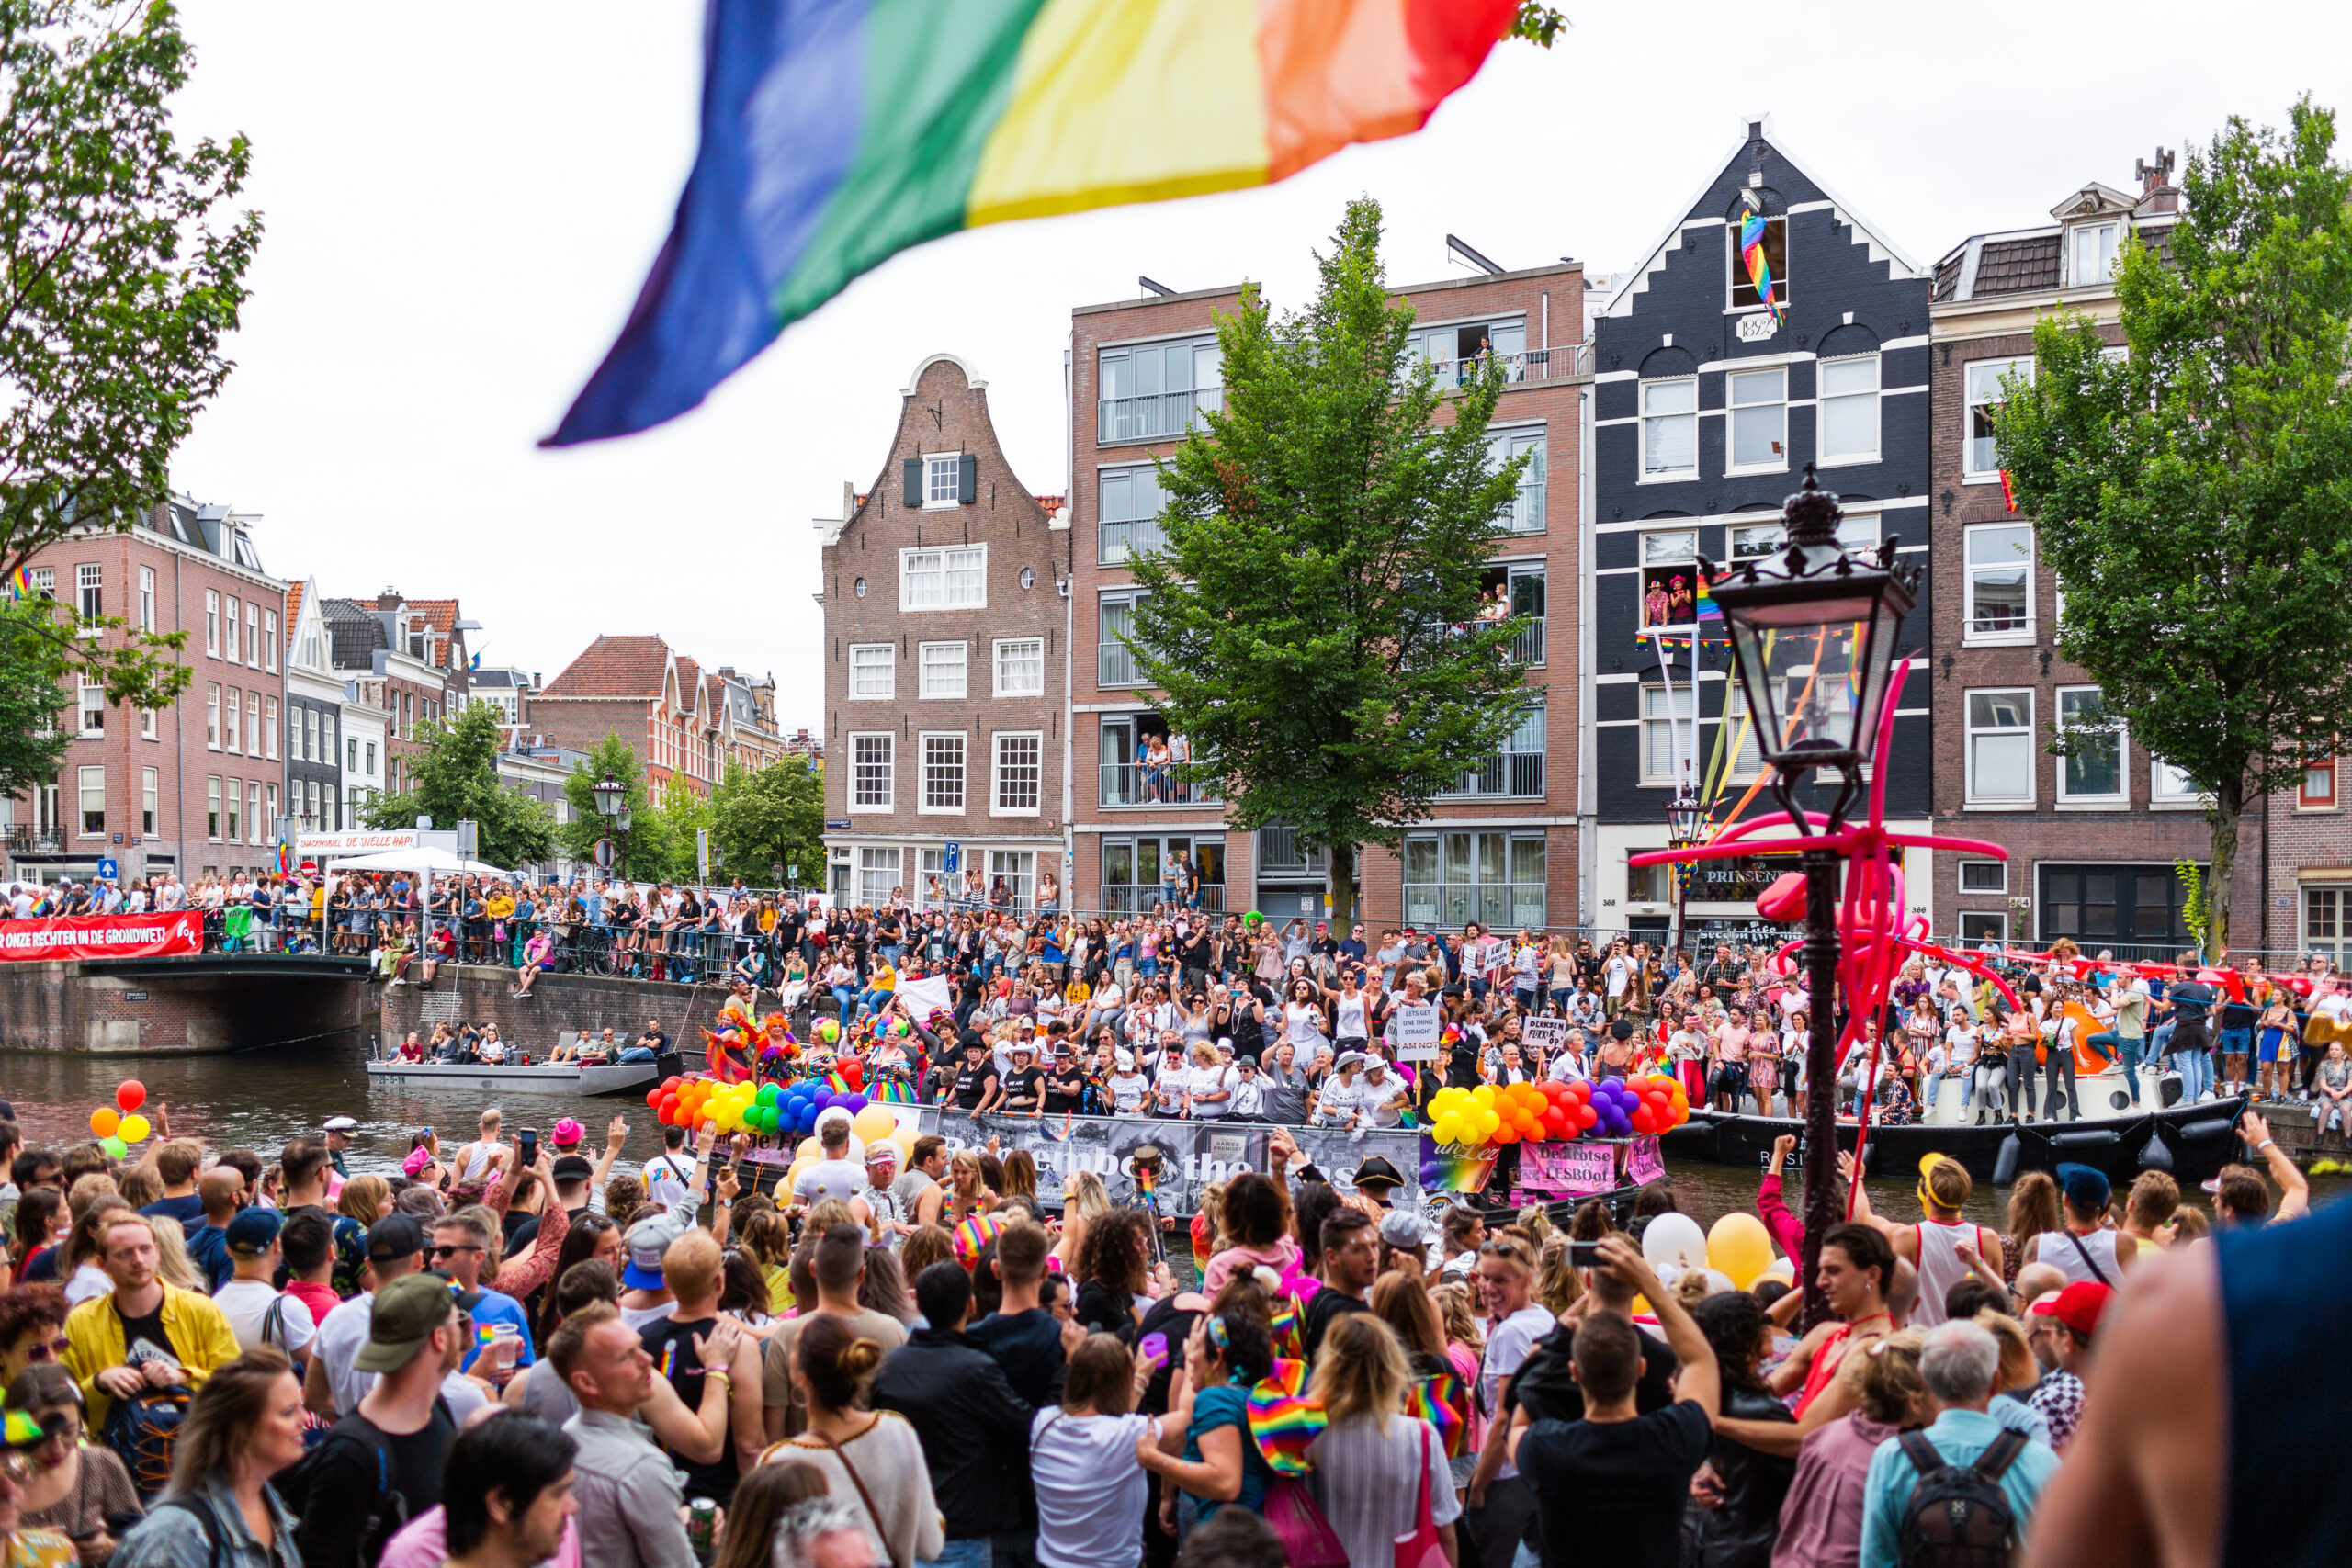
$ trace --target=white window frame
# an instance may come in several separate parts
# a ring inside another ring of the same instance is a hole
[[[909,613],[987,608],[987,544],[909,547],[899,549],[899,600],[901,611]],[[977,596],[956,598],[953,591],[957,576],[971,576],[976,570]],[[926,579],[936,571],[936,599],[916,591],[919,562]]]
[[[1016,697],[1042,697],[1045,694],[1045,639],[1041,637],[999,638],[993,644],[993,695],[999,698]],[[1035,674],[1034,688],[1008,680],[1008,666],[1017,671],[1029,658],[1023,649],[1034,649]]]
[[[107,707],[103,684],[85,676],[79,677],[77,694],[77,734],[83,738],[103,738]]]
[[[1514,425],[1490,426],[1487,438],[1489,471],[1498,471],[1512,457],[1527,453],[1530,459],[1518,483],[1505,532],[1516,536],[1541,534],[1547,527],[1548,422],[1539,422]]]
[[[1735,673],[1724,682],[1725,694],[1721,723],[1724,727],[1724,746],[1726,751],[1725,782],[1747,783],[1758,777],[1765,770],[1761,750],[1762,723],[1749,722],[1744,684]],[[1742,724],[1747,723],[1748,739],[1745,750],[1736,754],[1729,750],[1737,743]],[[1743,756],[1752,756],[1753,767],[1741,767]],[[1836,770],[1823,770],[1825,779],[1836,773]]]
[[[222,748],[229,753],[243,754],[244,750],[242,719],[243,710],[243,693],[240,687],[226,687],[224,691],[222,706],[223,716]]]
[[[1963,942],[1996,942],[2005,945],[2008,940],[2008,911],[2005,910],[1963,910],[1957,913],[1959,937]]]
[[[1637,383],[1637,423],[1639,431],[1639,483],[1683,482],[1699,477],[1699,415],[1698,377],[1694,376],[1644,379]],[[1652,467],[1652,423],[1668,420],[1689,420],[1690,462],[1686,466],[1668,468]],[[1653,391],[1668,387],[1687,387],[1690,403],[1690,409],[1653,412],[1649,406]]]
[[[922,642],[918,645],[919,700],[967,701],[969,687],[968,673],[969,646],[964,640]],[[952,667],[952,687],[947,676]]]
[[[1883,448],[1883,367],[1879,352],[1822,360],[1816,365],[1815,466],[1832,467],[1881,461]],[[1833,452],[1828,442],[1832,410],[1861,405],[1866,400],[1869,411],[1870,443],[1867,451]],[[1871,372],[1868,390],[1850,389],[1833,393],[1828,389],[1832,370],[1841,371],[1867,365]]]
[[[888,901],[890,888],[906,886],[904,849],[896,845],[860,845],[854,870],[855,886],[858,890],[857,903],[878,908]],[[878,883],[872,881],[877,874],[886,879]]]
[[[2150,802],[2152,808],[2179,808],[2202,807],[2206,799],[2183,774],[2162,758],[2152,754],[2150,760]]]
[[[2031,764],[2034,747],[2034,689],[2030,686],[1973,688],[1962,693],[1965,806],[1973,809],[2030,809],[2038,803],[2037,769]],[[2026,762],[2022,771],[2027,793],[2022,796],[1988,795],[1979,791],[1977,776],[1977,742],[1980,737],[2003,739],[2022,736],[2026,745]],[[1990,727],[1981,732],[1974,724],[1973,699],[1976,695],[2022,697],[2025,717],[2021,726]]]
[[[157,709],[141,709],[141,735],[142,739],[153,741],[159,739],[158,716]]]
[[[278,666],[277,611],[266,610],[264,614],[264,635],[265,668],[270,672],[277,672]]]
[[[243,663],[241,601],[234,595],[225,595],[223,608],[222,656],[232,663]]]
[[[854,644],[849,646],[849,676],[847,701],[887,701],[894,699],[897,645],[893,643]],[[881,691],[860,690],[861,674],[871,677],[877,670],[880,673]],[[861,665],[859,657],[879,654],[879,660]]]
[[[153,568],[141,566],[139,570],[139,625],[141,631],[152,632],[155,629],[155,601],[156,575]]]
[[[1728,367],[1725,375],[1724,446],[1725,474],[1730,475],[1785,472],[1789,466],[1789,377],[1786,364],[1748,368]],[[1743,464],[1736,460],[1737,434],[1742,414],[1757,415],[1776,410],[1779,423],[1778,452],[1768,459]],[[1735,403],[1736,389],[1741,382],[1759,384],[1776,377],[1779,397]]]
[[[1959,862],[1957,891],[1963,896],[2006,896],[2007,885],[2007,863],[1999,860],[1964,859]],[[1987,868],[1993,873],[1993,886],[1971,886],[1969,880],[1970,872],[1980,872]]]
[[[960,504],[962,453],[957,452],[922,454],[924,483],[922,509],[926,511],[952,510]],[[938,493],[943,471],[945,479],[945,493],[944,497]]]
[[[77,770],[76,837],[88,839],[104,839],[106,835],[107,800],[104,765],[80,765]],[[89,806],[93,791],[96,795],[98,826],[95,830],[88,826]]]
[[[2067,277],[2066,287],[2077,288],[2104,285],[2112,282],[2115,267],[2120,262],[2123,243],[2120,218],[2072,224],[2065,233],[2064,262]],[[2096,276],[2085,277],[2080,273],[2078,245],[2084,238],[2103,232],[2109,236],[2106,264]]]
[[[219,658],[220,652],[220,595],[217,590],[206,590],[205,594],[206,647],[208,656]]]
[[[848,736],[849,771],[846,780],[847,810],[853,814],[878,814],[895,811],[895,749],[898,734],[892,731],[853,732]],[[866,780],[860,778],[862,769],[879,768],[879,797],[860,802]],[[865,743],[879,742],[878,750]],[[862,747],[867,754],[861,757]]]
[[[85,625],[93,624],[104,616],[104,569],[102,563],[78,563],[76,569],[76,615]]]
[[[963,730],[918,732],[920,781],[916,809],[920,815],[962,816],[967,812],[969,773],[969,735]],[[951,768],[953,776],[953,800],[934,800],[934,793],[944,795]],[[954,761],[946,761],[944,749],[953,746]],[[934,761],[934,747],[943,748],[939,760]],[[934,783],[942,787],[936,792]]]
[[[2030,383],[2035,374],[2035,361],[2031,355],[1996,357],[1969,362],[1963,366],[1962,418],[1963,425],[1962,446],[1963,483],[1999,483],[1997,461],[1995,466],[1979,469],[1974,465],[1976,453],[1973,428],[1978,409],[1996,406],[2000,381],[2021,366]],[[1984,395],[1977,395],[1980,384]],[[1985,372],[1981,381],[1977,372]]]
[[[1044,738],[1041,731],[996,731],[991,739],[990,816],[1036,818],[1042,814]],[[1031,776],[1028,789],[1033,803],[1025,807],[1007,804],[1008,764],[1006,751],[1007,742],[1025,742],[1034,750],[1028,766]]]
[[[216,752],[220,750],[220,718],[221,689],[219,683],[208,682],[206,693],[207,720],[206,748]]]
[[[207,779],[208,838],[212,842],[221,841],[222,830],[222,818],[223,778],[218,775],[209,775]]]
[[[2055,767],[2055,799],[2062,805],[2092,804],[2110,808],[2130,804],[2130,771],[2128,725],[2118,716],[2109,721],[2117,740],[2116,789],[2101,794],[2079,794],[2069,791],[2066,784],[2067,757],[2052,757]],[[2098,686],[2091,684],[2071,684],[2055,687],[2053,700],[2062,736],[2065,728],[2066,699],[2071,695],[2087,693],[2101,696]]]
[[[1679,750],[1687,759],[1695,752],[1694,689],[1687,679],[1669,688],[1662,682],[1645,682],[1640,686],[1641,782],[1645,785],[1673,786],[1677,782],[1670,769],[1679,740]],[[1653,771],[1652,759],[1659,730],[1664,729],[1670,771],[1662,774]],[[1673,699],[1669,705],[1667,695],[1670,688]]]
[[[246,663],[251,667],[259,668],[263,666],[264,659],[259,602],[247,600],[245,609]]]
[[[157,833],[159,819],[160,770],[155,766],[141,767],[141,833],[152,837]]]
[[[1970,525],[1963,528],[1962,563],[1963,574],[1962,645],[1968,647],[2031,645],[2036,639],[2038,624],[2037,604],[2038,543],[2030,523],[2011,519],[1999,522]],[[2013,629],[1981,631],[1977,629],[1976,586],[1978,571],[2009,570],[2009,566],[1999,564],[1980,565],[1972,560],[1973,541],[1982,535],[2007,529],[2021,530],[2028,547],[2024,560],[2025,601],[2023,626]]]

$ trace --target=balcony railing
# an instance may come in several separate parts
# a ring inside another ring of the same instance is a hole
[[[1105,886],[1102,889],[1103,913],[1122,915],[1148,914],[1163,906],[1162,889],[1157,883],[1133,886]],[[1221,914],[1226,911],[1225,886],[1204,884],[1197,908],[1204,912]],[[1181,894],[1176,902],[1166,906],[1170,908],[1192,907]]]
[[[1537,349],[1499,355],[1507,384],[1555,379],[1575,375],[1577,367],[1577,348],[1573,345],[1554,349]],[[1465,386],[1476,376],[1478,365],[1487,356],[1482,355],[1458,358],[1431,360],[1438,386]]]
[[[1174,777],[1170,768],[1147,763],[1100,763],[1100,804],[1108,807],[1189,806],[1218,803],[1219,798],[1214,786],[1207,784],[1189,784]]]
[[[62,829],[42,829],[26,825],[12,825],[6,829],[6,849],[13,855],[64,853],[67,836]]]
[[[1181,438],[1187,433],[1200,411],[1222,409],[1222,387],[1098,400],[1098,445]]]
[[[1525,624],[1516,637],[1508,655],[1511,662],[1532,667],[1542,666],[1544,662],[1545,617],[1538,615],[1522,618]]]
[[[1319,875],[1327,869],[1327,852],[1319,848],[1309,851],[1296,838],[1287,826],[1277,824],[1260,828],[1257,833],[1258,869],[1261,875]]]
[[[1544,793],[1544,754],[1539,751],[1493,753],[1464,769],[1457,787],[1442,793],[1441,799],[1479,798],[1542,798]]]

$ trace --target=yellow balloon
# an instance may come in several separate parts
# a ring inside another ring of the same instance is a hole
[[[1729,1277],[1735,1289],[1745,1291],[1770,1267],[1775,1256],[1769,1231],[1758,1217],[1742,1210],[1724,1213],[1712,1225],[1707,1237],[1707,1266]]]
[[[853,1134],[869,1144],[891,1138],[897,1130],[897,1120],[884,1105],[868,1105],[857,1113],[852,1124]]]
[[[796,1149],[796,1159],[806,1159],[814,1160],[821,1157],[821,1149],[818,1138],[812,1134],[804,1138]]]
[[[787,1199],[796,1187],[798,1176],[817,1161],[812,1157],[804,1156],[796,1159],[789,1168],[781,1184],[781,1191]]]
[[[135,1113],[123,1118],[119,1125],[116,1135],[130,1144],[135,1144],[144,1140],[150,1134],[151,1128],[148,1120],[142,1116]]]

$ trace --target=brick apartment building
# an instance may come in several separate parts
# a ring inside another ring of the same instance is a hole
[[[728,668],[707,673],[693,658],[673,650],[660,635],[599,636],[555,678],[522,699],[531,748],[552,746],[588,753],[609,735],[625,739],[639,760],[650,793],[660,794],[674,787],[707,795],[730,761],[756,770],[783,753],[773,718],[773,679],[751,680]]]
[[[1935,740],[1936,815],[1942,829],[2003,844],[2010,860],[1938,856],[1934,900],[1939,931],[2041,945],[2059,937],[2144,958],[2178,951],[2188,940],[2177,861],[2207,862],[2211,846],[2200,799],[2183,778],[2117,725],[2105,728],[2099,691],[2086,672],[2057,653],[2057,581],[2037,555],[2033,520],[2010,513],[2004,500],[1990,418],[2006,375],[2032,376],[2034,323],[2048,313],[2085,316],[2122,353],[2112,270],[2129,235],[2162,249],[2180,208],[2167,153],[2142,166],[2138,196],[2092,181],[2052,207],[2048,223],[1967,238],[1937,263],[1932,312],[1933,522]],[[2244,947],[2261,902],[2260,807],[2243,835],[2233,914]],[[2077,738],[2064,758],[2049,750],[2061,729]]]
[[[896,889],[925,903],[956,890],[974,869],[1021,908],[1033,907],[1040,876],[1052,874],[1068,887],[1064,825],[1069,819],[1065,717],[1071,646],[1070,534],[1057,497],[1037,497],[1014,475],[994,432],[983,382],[956,356],[938,353],[914,368],[878,480],[863,495],[845,485],[842,516],[820,520],[825,673],[825,887],[844,902],[881,904]]]
[[[175,498],[157,506],[127,533],[85,533],[45,547],[28,562],[35,584],[90,618],[119,615],[144,631],[187,631],[191,682],[175,705],[154,713],[109,705],[96,686],[69,694],[57,720],[73,735],[54,782],[1,804],[12,875],[30,880],[95,875],[100,860],[112,859],[128,880],[172,870],[185,877],[206,876],[274,862],[275,821],[282,807],[284,680],[279,640],[288,585],[265,572],[252,537],[256,517]]]
[[[462,634],[455,630],[455,601],[436,602],[448,610],[447,623],[436,629],[430,612],[409,604],[395,589],[387,588],[372,602],[324,597],[319,608],[327,634],[333,670],[352,684],[359,703],[384,715],[384,760],[380,788],[397,794],[413,783],[408,770],[423,750],[418,726],[443,717],[452,701],[452,662],[462,671]]]
[[[1366,921],[1457,924],[1471,918],[1507,926],[1572,922],[1577,901],[1578,641],[1576,630],[1582,405],[1590,378],[1577,374],[1584,315],[1583,269],[1574,263],[1402,287],[1396,295],[1416,311],[1413,352],[1435,363],[1440,382],[1466,376],[1480,353],[1500,355],[1510,377],[1489,427],[1496,458],[1529,456],[1519,497],[1486,576],[1531,623],[1517,655],[1546,699],[1499,752],[1466,766],[1462,783],[1396,851],[1368,847],[1358,857],[1356,889]],[[1240,288],[1227,288],[1078,308],[1072,315],[1069,382],[1072,411],[1072,895],[1078,908],[1136,909],[1155,900],[1164,857],[1172,853],[1198,871],[1209,908],[1260,910],[1272,919],[1321,915],[1331,888],[1328,854],[1306,852],[1283,827],[1229,831],[1225,807],[1207,787],[1159,787],[1141,761],[1153,738],[1170,738],[1125,644],[1136,596],[1125,561],[1156,544],[1161,502],[1153,462],[1179,446],[1197,409],[1217,407],[1223,382],[1214,320],[1239,308]]]

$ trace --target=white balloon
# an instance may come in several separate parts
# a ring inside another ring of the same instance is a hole
[[[1679,1268],[1706,1268],[1705,1235],[1695,1220],[1683,1213],[1671,1212],[1655,1216],[1644,1231],[1642,1245],[1643,1255],[1655,1270],[1671,1264]]]
[[[1704,1271],[1709,1281],[1708,1294],[1712,1296],[1733,1292],[1736,1288],[1728,1275],[1718,1269],[1709,1269]]]

